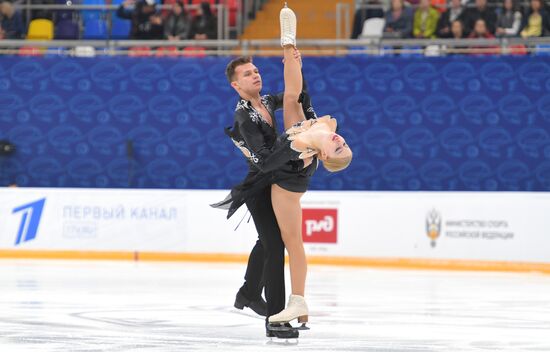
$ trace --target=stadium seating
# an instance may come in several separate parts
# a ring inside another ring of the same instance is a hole
[[[35,19],[30,22],[28,31],[27,35],[27,39],[32,40],[52,40],[54,36],[54,25],[52,21],[47,19]]]
[[[107,39],[108,35],[107,26],[105,19],[105,11],[97,10],[82,10],[82,17],[84,24],[84,28],[83,39]],[[105,5],[105,0],[84,0],[83,3],[85,5]]]
[[[152,49],[149,47],[133,47],[129,48],[128,56],[133,57],[147,57],[152,56]]]
[[[190,47],[185,47],[182,51],[182,55],[188,57],[205,57],[206,55],[206,50],[204,47],[188,46]]]
[[[42,56],[44,55],[44,51],[42,48],[34,47],[30,47],[26,46],[28,47],[20,47],[18,50],[18,55],[21,56]]]
[[[173,46],[169,47],[160,47],[156,49],[156,56],[159,57],[176,57],[180,55],[179,49],[177,47]]]
[[[55,24],[55,39],[67,39],[74,40],[79,38],[79,28],[77,23],[69,19],[61,20]]]
[[[385,19],[381,18],[370,18],[365,20],[363,25],[362,32],[359,38],[381,38],[382,36],[385,23]]]
[[[130,34],[131,26],[131,21],[126,19],[119,18],[116,14],[116,10],[111,13],[112,24],[111,31],[111,39],[128,39]],[[125,0],[113,0],[112,3],[114,5],[118,5],[122,4]]]

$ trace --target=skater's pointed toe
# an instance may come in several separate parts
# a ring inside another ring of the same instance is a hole
[[[285,2],[285,7],[282,8],[280,12],[281,44],[284,47],[288,45],[296,46],[296,32],[297,22],[295,13],[291,9],[287,7]]]

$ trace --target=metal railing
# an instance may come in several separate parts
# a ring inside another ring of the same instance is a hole
[[[336,38],[340,39],[351,38],[351,28],[350,11],[351,11],[349,3],[336,3]]]
[[[550,37],[536,38],[460,39],[386,39],[380,38],[299,40],[298,45],[303,55],[324,55],[328,56],[351,55],[376,55],[407,54],[430,55],[434,53],[438,55],[461,54],[502,54],[517,53],[518,47],[522,48],[521,53],[550,53]],[[170,47],[184,48],[189,47],[203,47],[202,54],[220,56],[235,55],[278,56],[282,55],[279,40],[275,39],[264,40],[184,40],[180,41],[150,40],[143,41],[133,40],[65,40],[43,41],[19,40],[5,40],[1,42],[0,54],[18,54],[21,47],[34,47],[41,48],[48,53],[54,53],[78,56],[78,48],[86,47],[91,48],[98,54],[114,56],[121,55],[127,55],[133,47],[152,47],[151,55],[156,53],[157,48]],[[192,56],[193,51],[187,53]]]

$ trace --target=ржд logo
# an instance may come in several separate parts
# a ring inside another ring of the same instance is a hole
[[[337,243],[337,209],[302,209],[303,222],[302,225],[303,242],[316,243]]]

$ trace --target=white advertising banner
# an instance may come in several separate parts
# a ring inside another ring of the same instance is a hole
[[[550,263],[550,193],[432,192],[332,192],[308,191],[302,199],[303,213],[303,236],[308,254],[319,256],[369,258],[409,258],[508,261]],[[228,191],[83,189],[5,188],[0,191],[0,249],[115,251],[248,254],[257,238],[253,222],[242,208],[229,220],[225,220],[226,212],[208,206],[224,198]]]
[[[248,237],[244,226],[238,234],[230,229],[222,211],[210,208],[208,204],[220,200],[226,195],[227,191],[210,192],[171,190],[70,189],[21,188],[5,188],[0,190],[0,249],[80,250],[105,251],[202,252],[227,253],[240,253],[246,251],[254,241],[253,234]]]
[[[376,258],[422,258],[536,262],[550,262],[550,193],[428,192],[308,192],[303,198],[304,215],[308,209],[321,209],[337,211],[337,233],[331,235],[335,244],[314,243],[308,246],[308,254]],[[304,241],[308,240],[308,229],[304,227]],[[323,230],[310,236],[322,236]]]

